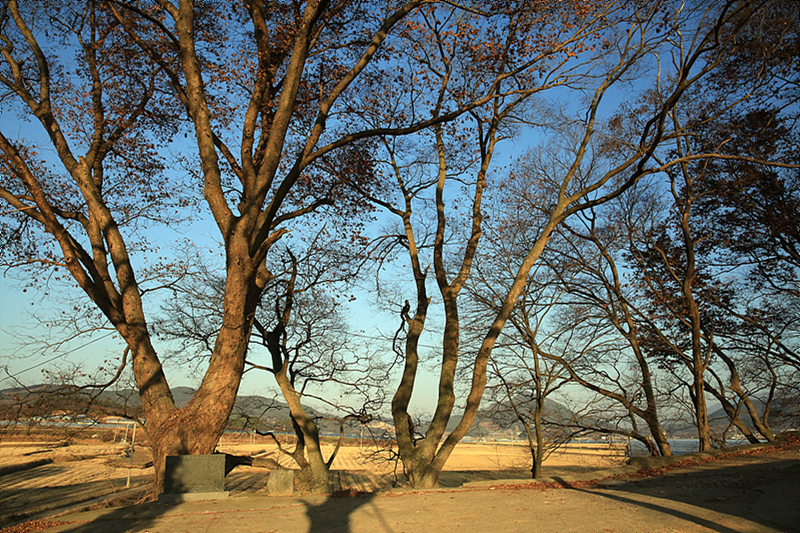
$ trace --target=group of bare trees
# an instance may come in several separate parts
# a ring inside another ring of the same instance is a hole
[[[724,442],[731,428],[752,443],[776,438],[772,427],[796,423],[798,412],[795,285],[798,272],[793,258],[797,238],[798,180],[796,145],[797,60],[789,57],[798,45],[797,17],[774,4],[754,15],[738,34],[738,42],[710,76],[688,91],[693,96],[670,111],[670,128],[653,160],[652,172],[611,200],[585,209],[560,225],[511,316],[515,329],[507,334],[509,347],[494,354],[497,361],[517,361],[519,349],[529,351],[518,380],[509,380],[508,370],[498,369],[495,386],[509,395],[534,384],[533,398],[547,394],[547,384],[572,382],[585,390],[585,404],[604,405],[602,417],[593,411],[595,429],[636,439],[653,454],[671,454],[666,427],[675,427],[676,419],[689,413],[702,451]],[[511,189],[493,229],[492,256],[482,267],[473,292],[479,310],[495,309],[503,293],[499,290],[527,248],[533,221],[543,221],[542,204],[524,197],[535,179],[558,187],[563,168],[572,162],[570,130],[563,146],[551,141],[530,153],[514,178],[503,185]],[[629,140],[646,121],[653,104],[666,98],[654,91],[629,104],[609,121],[582,170],[590,176],[627,154]],[[712,433],[708,405],[719,405],[726,417]],[[528,408],[526,417],[542,417],[542,401]],[[555,366],[536,368],[541,360]],[[569,421],[574,428],[584,427],[580,421]],[[558,431],[564,422],[550,423]]]
[[[525,426],[541,463],[544,397],[575,382],[608,402],[628,420],[603,429],[628,434],[660,453],[670,453],[659,410],[669,393],[690,398],[702,448],[710,447],[706,392],[718,399],[740,429],[745,407],[760,434],[771,439],[768,423],[752,402],[762,389],[774,398],[798,364],[793,340],[796,295],[796,156],[792,149],[797,90],[797,19],[779,0],[694,2],[538,1],[239,1],[228,3],[158,0],[9,0],[0,10],[2,110],[20,121],[0,132],[0,184],[3,263],[37,283],[63,283],[84,296],[126,344],[161,487],[166,455],[212,453],[227,424],[244,372],[271,374],[288,405],[299,443],[293,454],[316,490],[324,490],[331,459],[321,455],[318,429],[303,403],[327,381],[362,398],[348,404],[349,416],[365,420],[390,380],[397,384],[390,405],[400,457],[411,485],[433,488],[448,457],[475,421],[486,387],[503,386],[505,400]],[[399,329],[382,351],[356,343],[337,300],[358,279],[376,279],[376,293]],[[174,262],[149,241],[196,217],[197,205],[213,221],[223,260]],[[438,398],[424,435],[417,432],[409,408],[420,374],[422,336],[437,337]],[[201,369],[202,381],[187,407],[176,407],[164,368],[163,337],[179,343],[178,358]],[[511,146],[531,148],[519,162],[508,159]],[[446,431],[456,408],[464,411],[454,431]],[[520,402],[522,383],[533,402]]]

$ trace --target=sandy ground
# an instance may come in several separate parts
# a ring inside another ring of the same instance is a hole
[[[124,455],[126,446],[99,443],[77,444],[66,446],[40,443],[0,442],[0,527],[86,508],[99,508],[137,503],[146,499],[153,470],[148,464],[151,458],[147,448],[137,448],[132,460]],[[458,446],[448,462],[441,478],[441,487],[458,487],[467,482],[502,479],[527,479],[529,475],[528,450],[522,445],[465,443]],[[385,454],[376,453],[376,448],[342,447],[334,462],[333,489],[339,491],[375,492],[392,488],[398,481],[393,464],[385,461]],[[587,471],[622,464],[622,448],[603,445],[575,444],[551,455],[545,463],[546,473],[552,475]],[[238,466],[226,479],[226,489],[233,495],[245,493],[266,494],[268,469]],[[280,454],[273,445],[223,443],[217,451],[239,455],[259,454],[274,458],[288,468],[295,466],[289,458]],[[322,448],[326,456],[334,450],[331,445]]]

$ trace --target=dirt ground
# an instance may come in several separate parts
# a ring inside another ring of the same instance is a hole
[[[23,521],[42,519],[72,511],[130,505],[148,500],[149,485],[153,472],[149,450],[143,447],[137,448],[132,458],[126,455],[128,446],[88,441],[75,443],[0,442],[0,528]],[[441,477],[440,485],[444,488],[459,487],[468,482],[504,479],[529,479],[528,449],[520,445],[483,443],[479,444],[461,443],[452,455]],[[376,448],[342,447],[333,465],[333,490],[341,492],[370,493],[389,490],[396,485],[395,464],[385,461],[386,454],[376,454]],[[545,462],[546,474],[557,475],[585,472],[622,464],[622,447],[592,444],[574,444],[554,454]],[[226,489],[233,494],[265,494],[269,471],[263,468],[237,467],[226,479]],[[239,455],[264,454],[277,460],[285,467],[293,467],[291,460],[279,454],[276,447],[255,443],[223,442],[217,451]],[[322,449],[327,457],[333,450],[333,446],[326,446]]]
[[[4,533],[45,530],[49,533],[265,533],[382,533],[445,532],[476,533],[485,531],[555,533],[646,533],[788,533],[800,530],[800,445],[795,443],[778,446],[747,447],[739,452],[686,458],[674,464],[636,471],[631,467],[601,470],[586,474],[560,474],[548,483],[533,483],[523,479],[470,484],[464,488],[423,491],[395,490],[350,497],[330,497],[299,494],[291,497],[264,497],[257,494],[240,493],[224,500],[173,504],[150,503],[63,515],[54,522],[28,523]]]

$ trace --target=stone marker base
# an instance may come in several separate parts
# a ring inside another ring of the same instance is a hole
[[[226,456],[222,454],[211,454],[209,455],[196,455],[170,456],[166,457],[165,468],[164,493],[158,496],[159,503],[179,503],[183,502],[224,499],[230,495],[224,489],[224,480],[226,472]]]
[[[190,493],[163,493],[158,496],[158,503],[167,504],[172,504],[188,502],[203,501],[224,499],[229,497],[229,492],[225,491],[226,492]]]
[[[294,494],[294,470],[286,469],[274,469],[270,471],[267,486],[268,493],[273,496],[290,496]]]

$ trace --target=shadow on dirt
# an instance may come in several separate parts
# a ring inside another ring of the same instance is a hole
[[[48,465],[45,473],[35,468],[0,477],[0,527],[5,527],[29,520],[45,517],[76,506],[86,506],[106,504],[113,500],[118,500],[121,494],[129,495],[134,492],[141,491],[147,480],[134,479],[133,489],[126,490],[126,479],[88,481],[81,483],[76,478],[75,483],[67,485],[56,485],[42,488],[40,479],[44,477],[69,475],[71,471],[57,465]],[[120,504],[130,503],[130,499],[120,500]]]
[[[152,503],[122,508],[110,509],[90,522],[75,523],[62,526],[57,530],[62,533],[122,533],[134,531],[144,531],[164,525],[158,523],[160,518],[173,512],[176,506]],[[308,533],[348,533],[352,530],[349,518],[355,511],[371,502],[375,494],[366,493],[345,497],[329,497],[321,501],[302,501],[308,522]],[[182,514],[183,527],[188,531],[214,530],[214,502],[206,502],[203,512],[187,512]],[[375,533],[395,533],[386,521],[381,518],[379,509],[373,508],[372,515],[381,525]],[[252,520],[252,516],[246,511],[241,510],[235,514],[240,514],[242,520]],[[226,521],[231,519],[229,512],[219,511],[226,515]],[[303,531],[302,526],[296,522],[297,531]],[[227,524],[236,531],[235,525]]]
[[[603,487],[584,487],[564,481],[561,482],[572,490],[595,494],[601,489],[604,497],[626,504],[639,506],[657,512],[670,515],[720,533],[736,533],[741,530],[719,523],[711,518],[716,513],[745,520],[780,531],[800,531],[800,507],[789,503],[800,501],[800,460],[764,461],[714,467],[691,468],[654,477],[635,479],[623,485]]]
[[[324,502],[317,504],[306,502],[306,515],[309,521],[308,533],[347,533],[351,532],[350,518],[356,510],[369,504],[375,498],[375,493],[362,493],[346,497],[336,496],[326,498]],[[375,533],[394,533],[386,521],[381,519],[380,512],[377,508],[372,507],[373,514],[383,526]]]
[[[90,522],[71,524],[59,530],[64,533],[108,533],[136,531],[146,531],[149,527],[153,526],[158,518],[169,510],[172,506],[148,504],[127,507],[110,509],[105,513]]]

